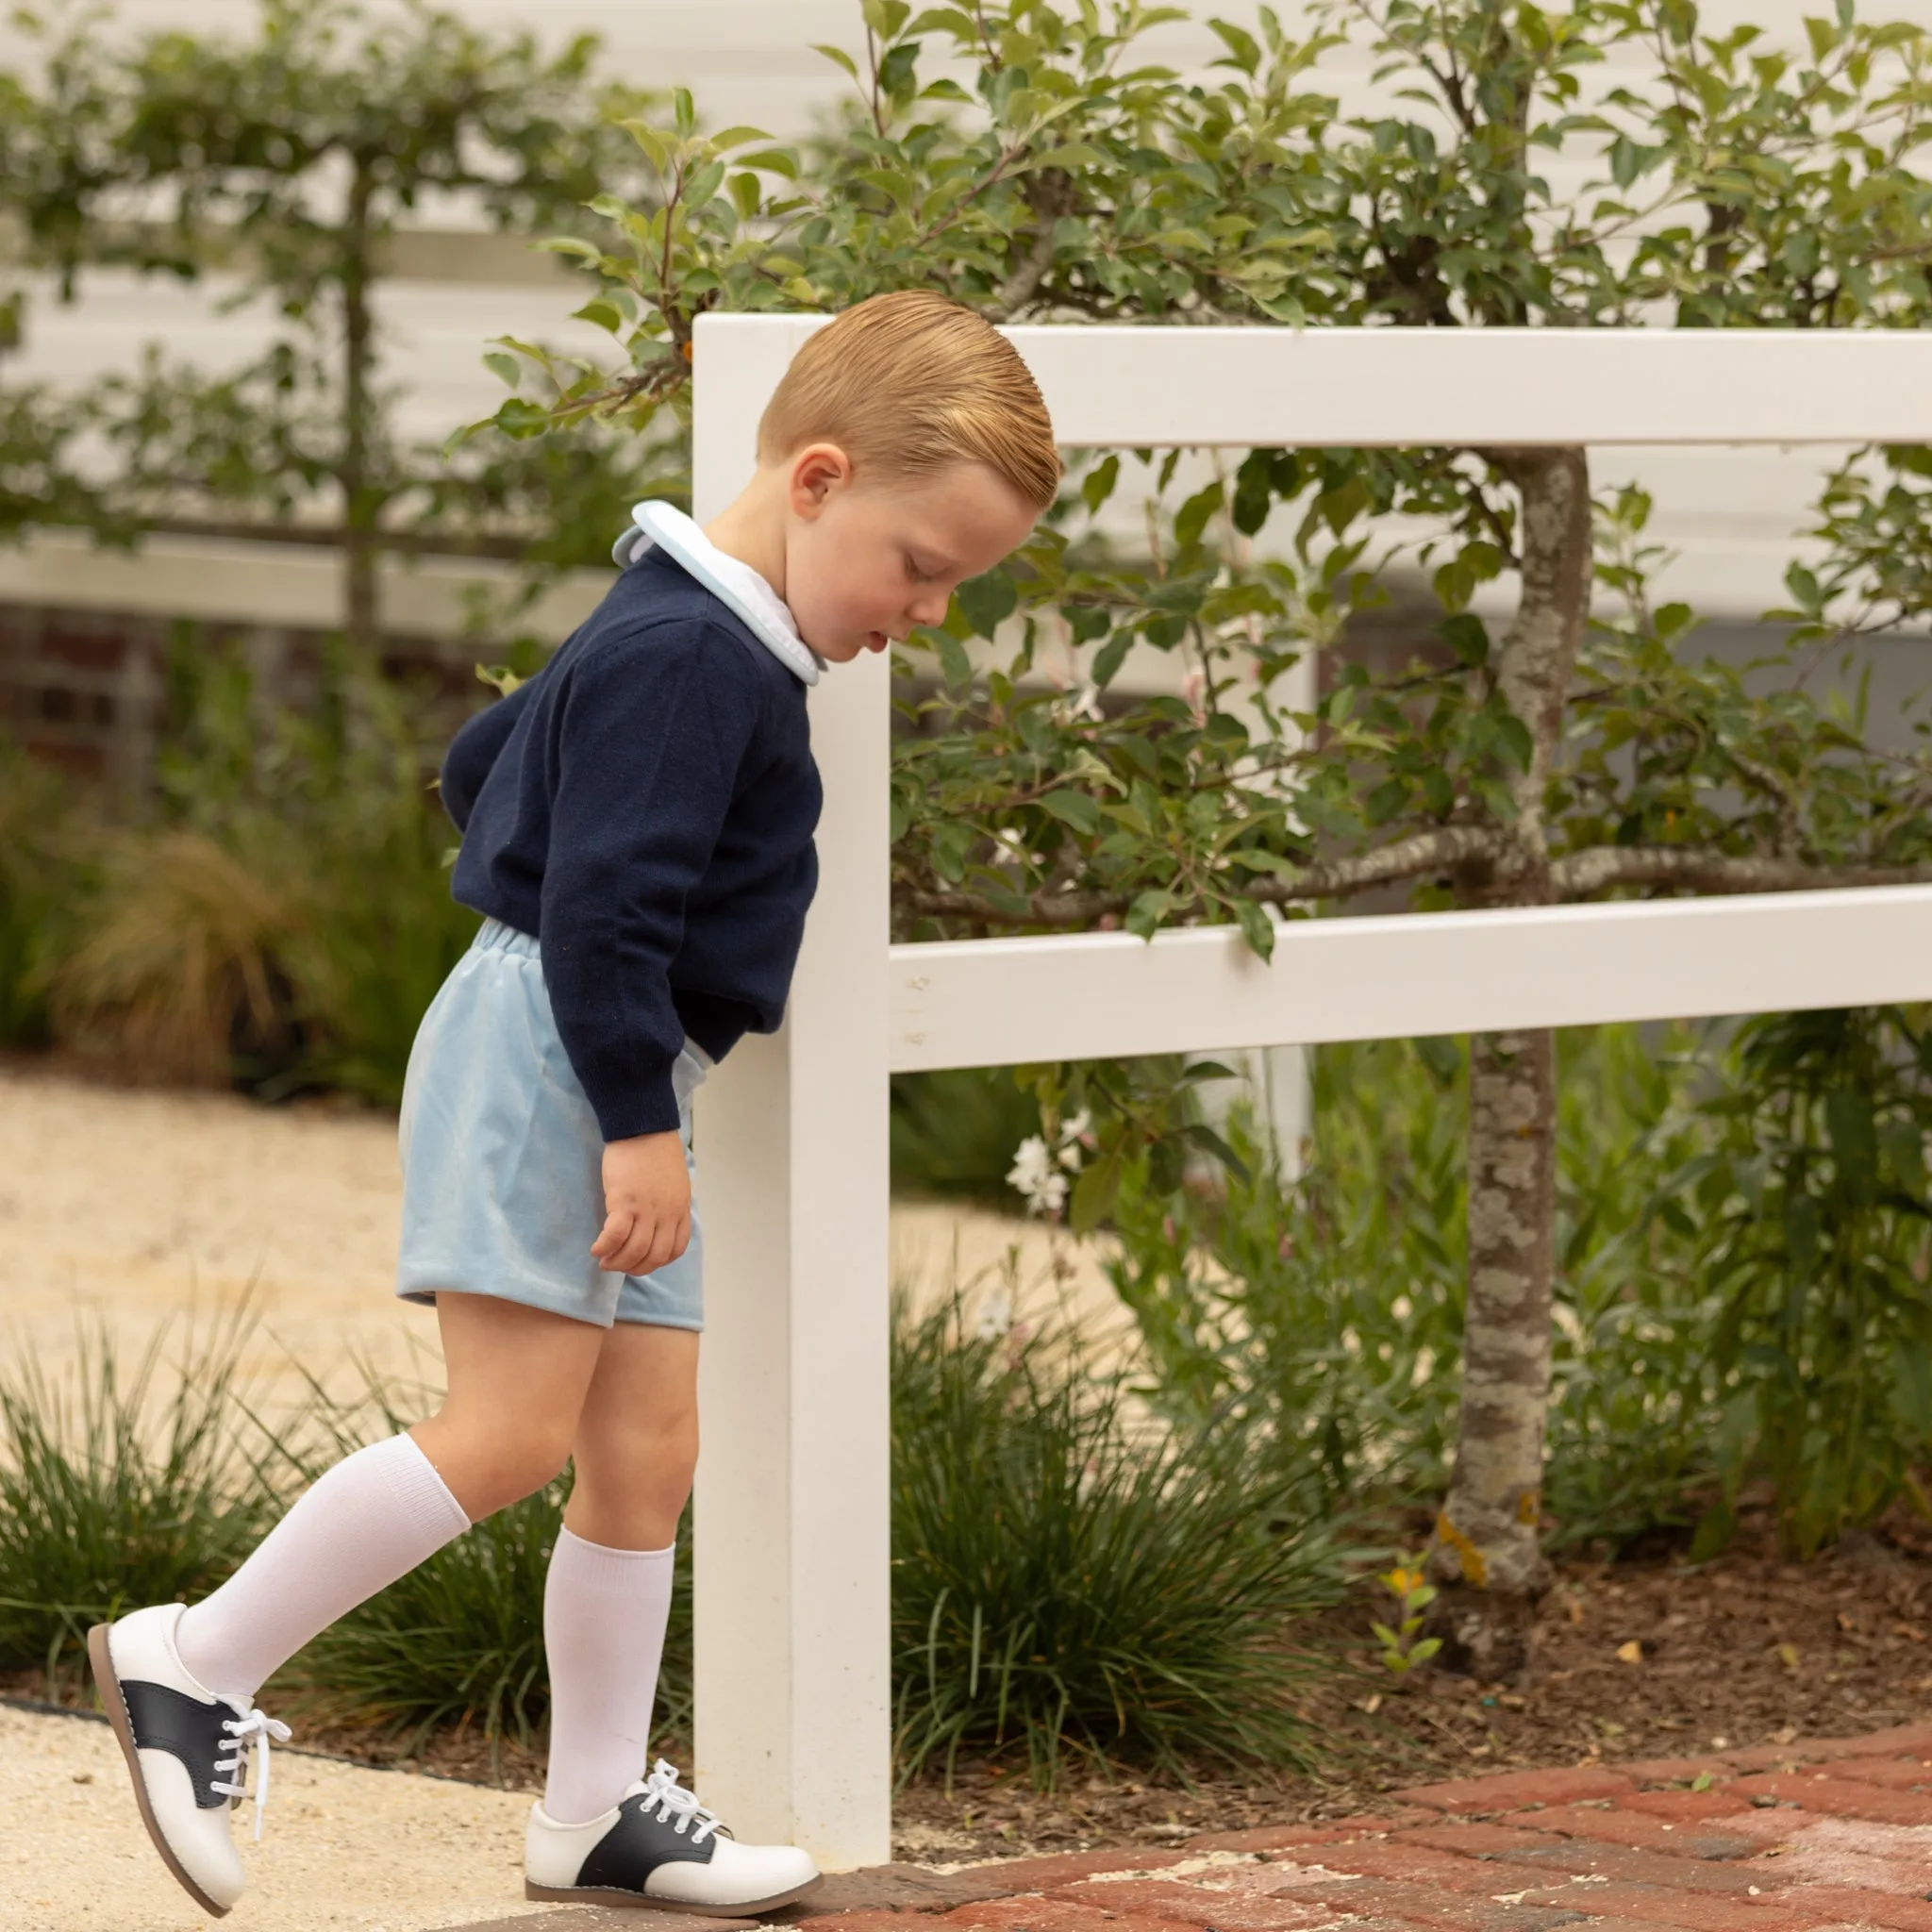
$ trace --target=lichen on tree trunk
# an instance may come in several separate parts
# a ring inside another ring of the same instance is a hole
[[[1494,1681],[1518,1674],[1527,1662],[1533,1609],[1549,1578],[1539,1534],[1545,1424],[1550,1394],[1556,1099],[1553,1037],[1547,1031],[1522,1030],[1477,1036],[1472,1041],[1468,1152],[1468,1248],[1462,1399],[1452,1484],[1437,1523],[1429,1567],[1441,1591],[1431,1621],[1445,1664]],[[1548,904],[1552,893],[1542,803],[1587,614],[1591,578],[1591,518],[1587,460],[1581,448],[1494,452],[1493,458],[1521,492],[1522,598],[1497,657],[1497,690],[1531,735],[1531,758],[1512,777],[1507,859],[1457,880],[1462,904],[1483,907]]]
[[[1439,1631],[1449,1662],[1492,1682],[1517,1674],[1527,1660],[1529,1617],[1549,1578],[1539,1530],[1546,1411],[1550,1394],[1553,1252],[1555,1077],[1553,1037],[1546,1029],[1474,1036],[1471,1049],[1467,1286],[1462,1393],[1452,1490],[1438,1520],[1435,1569],[1443,1580]]]

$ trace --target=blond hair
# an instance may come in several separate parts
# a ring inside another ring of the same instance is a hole
[[[874,296],[841,313],[829,325],[813,334],[793,359],[760,419],[757,447],[760,462],[779,461],[814,441],[836,441],[852,458],[856,472],[874,465],[889,475],[920,475],[959,460],[983,462],[1038,512],[1052,505],[1062,470],[1047,409],[1023,359],[1000,333],[974,311],[933,291],[908,291]]]

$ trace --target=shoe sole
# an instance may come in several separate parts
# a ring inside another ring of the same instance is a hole
[[[139,1762],[137,1746],[120,1681],[111,1662],[108,1624],[93,1625],[88,1633],[88,1653],[104,1709],[125,1758],[142,1819],[152,1842],[171,1874],[199,1906],[215,1917],[225,1916],[230,1908],[212,1900],[180,1863],[168,1843],[155,1816]]]
[[[753,1918],[808,1895],[822,1883],[823,1874],[799,1886],[759,1899],[712,1905],[606,1888],[557,1888],[542,1886],[525,1878],[525,1894],[526,1901],[567,1904],[601,1904],[685,1913],[723,1919]]]

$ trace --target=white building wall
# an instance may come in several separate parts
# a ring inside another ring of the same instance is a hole
[[[549,44],[588,29],[604,37],[609,69],[645,86],[689,85],[709,125],[751,122],[783,137],[803,132],[849,83],[810,46],[824,41],[856,47],[863,40],[856,0],[558,0],[539,11],[523,0],[465,0],[464,14],[485,27],[534,27]],[[1597,482],[1641,481],[1657,503],[1651,533],[1678,553],[1662,588],[1715,618],[1748,619],[1783,601],[1782,575],[1830,452],[1707,449],[1622,450],[1598,460]],[[403,426],[430,438],[493,408],[502,391],[479,364],[486,337],[505,331],[602,342],[606,339],[569,322],[565,288],[399,281],[385,289],[383,313],[394,376],[408,392]],[[8,381],[38,376],[72,382],[132,363],[142,342],[159,336],[171,352],[215,366],[245,357],[263,326],[245,313],[219,314],[220,283],[194,290],[106,275],[94,278],[77,310],[39,306],[25,355],[6,366]],[[116,17],[132,29],[175,26],[248,32],[255,0],[120,0]],[[1804,0],[1718,0],[1705,10],[1712,28],[1753,19],[1780,40],[1801,42]],[[1169,25],[1147,37],[1149,54],[1198,74],[1223,50],[1204,25]],[[1365,54],[1344,49],[1323,71],[1355,111],[1373,102]],[[1932,24],[1932,0],[1894,0],[1880,11]],[[1226,0],[1208,10],[1252,24],[1257,0]],[[12,28],[0,25],[0,62],[19,61],[26,51]],[[0,597],[21,593],[15,565],[0,558]],[[1636,56],[1605,71],[1607,81],[1641,77]]]

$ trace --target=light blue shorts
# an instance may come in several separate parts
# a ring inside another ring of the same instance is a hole
[[[397,1294],[432,1305],[439,1291],[496,1296],[607,1327],[618,1321],[697,1330],[703,1326],[703,1244],[694,1195],[689,1244],[682,1256],[646,1277],[607,1274],[589,1252],[606,1220],[601,1166],[604,1142],[596,1118],[558,1035],[535,938],[489,919],[434,999],[414,1040],[402,1099],[399,1136],[404,1182]],[[673,1069],[687,1167],[692,1174],[691,1095],[712,1063],[689,1041]]]

